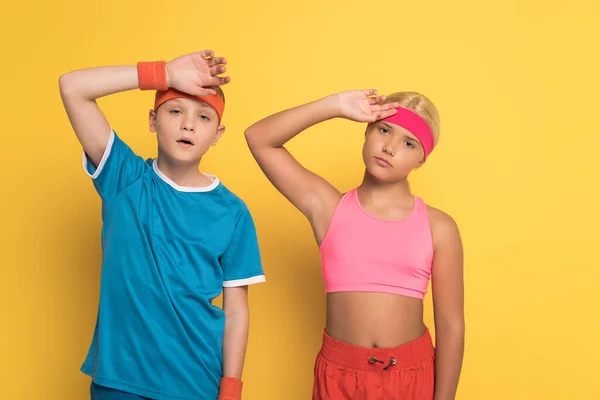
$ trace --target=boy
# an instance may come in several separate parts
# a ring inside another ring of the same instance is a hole
[[[207,50],[182,56],[170,62],[139,63],[135,66],[104,67],[74,71],[61,76],[59,83],[64,106],[74,131],[83,148],[84,166],[102,200],[102,240],[103,256],[100,298],[96,327],[89,352],[81,370],[92,377],[91,396],[93,400],[118,399],[159,399],[164,400],[241,399],[241,376],[248,335],[247,285],[265,281],[254,224],[246,205],[215,177],[198,172],[200,161],[210,146],[215,145],[226,129],[221,123],[224,107],[224,96],[219,86],[230,82],[229,77],[218,77],[226,71],[226,60]],[[158,144],[158,158],[145,160],[136,155],[114,132],[96,103],[96,98],[136,88],[156,91],[155,104],[149,115],[150,130],[156,133]],[[223,310],[211,304],[223,289]]]

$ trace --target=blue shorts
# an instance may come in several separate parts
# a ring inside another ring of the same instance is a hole
[[[90,389],[91,400],[153,400],[148,398],[106,387],[98,385],[92,381]]]

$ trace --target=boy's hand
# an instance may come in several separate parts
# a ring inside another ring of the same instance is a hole
[[[215,90],[207,88],[210,86],[220,86],[229,83],[231,77],[219,77],[218,75],[226,72],[226,66],[227,60],[222,57],[215,57],[213,50],[204,50],[179,57],[167,63],[166,67],[167,71],[167,82],[169,87],[173,88],[186,93],[200,96],[216,94]]]
[[[350,91],[340,93],[335,96],[337,100],[340,116],[358,122],[374,122],[378,120],[386,118],[397,113],[396,108],[399,106],[397,102],[382,104],[386,98],[385,96],[377,96],[377,90],[371,89],[370,90]]]

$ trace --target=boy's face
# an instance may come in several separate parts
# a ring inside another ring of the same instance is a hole
[[[186,98],[175,98],[164,103],[155,111],[151,109],[149,120],[151,131],[157,133],[159,153],[163,153],[173,160],[183,162],[199,162],[210,146],[214,146],[225,131],[225,127],[219,124],[219,119],[216,111],[209,105],[203,102]]]

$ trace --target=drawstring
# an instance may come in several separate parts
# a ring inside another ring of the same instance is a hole
[[[385,367],[384,366],[383,370],[386,370],[391,366],[396,364],[396,356],[394,356],[390,358],[390,360],[389,364]]]
[[[383,370],[387,370],[390,366],[395,365],[397,361],[397,357],[396,356],[392,356],[394,357],[391,357],[389,362],[387,366],[384,367]],[[376,362],[382,364],[384,364],[384,361],[376,359],[376,358],[371,356],[370,358],[369,356],[368,362],[372,364]]]

